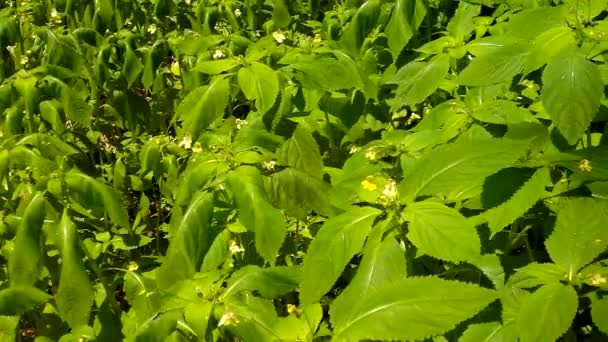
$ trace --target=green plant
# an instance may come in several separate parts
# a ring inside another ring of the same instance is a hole
[[[608,2],[600,0],[486,0],[306,1],[262,0],[3,1],[0,9],[0,340],[119,341],[355,341],[359,340],[506,341],[601,340],[608,334],[608,263],[606,258],[608,210],[608,119],[605,96]]]

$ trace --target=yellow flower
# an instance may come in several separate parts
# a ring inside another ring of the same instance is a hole
[[[377,187],[373,176],[367,176],[361,183],[364,189],[368,191],[374,191]]]
[[[365,156],[368,160],[372,161],[377,159],[377,155],[375,151],[371,150],[370,150],[366,152]]]
[[[132,272],[136,271],[137,269],[138,271],[139,266],[133,261],[131,261],[128,265],[127,269]]]
[[[237,130],[239,130],[244,127],[248,126],[248,122],[246,120],[238,119],[238,117],[235,121]]]
[[[184,136],[184,137],[180,143],[179,144],[180,147],[184,147],[186,149],[190,149],[192,146],[192,140],[190,136]]]
[[[287,311],[290,315],[294,314],[299,315],[301,312],[301,310],[296,307],[298,306],[291,304],[287,304]]]
[[[225,57],[227,57],[222,49],[218,49],[216,50],[215,50],[212,56],[213,59],[221,59]]]
[[[240,322],[239,321],[234,313],[230,311],[226,311],[222,316],[218,324],[218,326],[225,326],[236,325]]]
[[[201,152],[202,152],[203,149],[202,148],[201,144],[199,142],[195,142],[193,146],[192,147],[192,151],[196,153]]]
[[[590,161],[586,159],[582,159],[578,164],[578,168],[582,171],[585,172],[589,172],[592,170],[592,166]]]
[[[229,243],[229,250],[232,255],[239,253],[246,251],[239,245],[238,245],[236,241],[232,240],[230,240]]]
[[[264,161],[263,163],[263,167],[268,170],[270,171],[274,171],[275,167],[277,163],[276,161],[272,160],[268,161]]]
[[[280,44],[284,42],[287,38],[283,33],[279,31],[276,31],[272,33],[272,35],[275,41]]]
[[[171,64],[170,69],[171,73],[177,76],[180,76],[181,72],[180,70],[180,66],[178,61],[175,61]]]
[[[597,286],[603,283],[607,283],[608,280],[600,274],[598,273],[596,273],[592,275],[591,279],[591,283],[595,286]]]
[[[155,24],[151,24],[147,29],[147,32],[150,34],[155,34],[157,30],[157,26]]]
[[[391,179],[385,186],[383,191],[383,195],[391,202],[396,200],[398,197],[398,192],[397,188],[396,183],[395,181]]]

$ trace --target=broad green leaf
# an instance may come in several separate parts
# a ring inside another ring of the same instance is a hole
[[[272,20],[277,27],[282,28],[286,27],[290,23],[291,19],[287,4],[286,4],[285,0],[274,0],[273,9]]]
[[[361,251],[366,238],[372,227],[374,219],[381,213],[378,209],[366,207],[359,207],[351,210],[326,221],[312,241],[303,262],[303,279],[300,285],[300,299],[302,304],[309,304],[317,301],[330,290],[343,271],[345,267],[353,256]]]
[[[138,326],[143,324],[157,313],[162,304],[162,297],[157,289],[156,284],[153,280],[131,271],[127,271],[124,276],[123,281],[123,290],[124,288],[126,298],[132,310],[134,310],[136,325]]]
[[[288,66],[288,68],[294,69],[296,78],[300,80],[304,87],[321,89],[331,91],[331,90],[350,89],[356,84],[356,78],[347,66],[335,59],[327,57],[319,57],[312,60],[295,63]]]
[[[447,26],[448,33],[458,41],[463,41],[475,28],[473,21],[473,17],[478,16],[481,11],[481,6],[468,3],[463,1],[464,2],[459,2],[459,5],[454,15],[451,19]]]
[[[238,75],[238,84],[248,100],[256,100],[256,108],[259,113],[263,115],[265,113],[274,105],[279,94],[279,80],[276,72],[265,64],[261,63],[255,63],[249,67],[244,67],[239,70]]]
[[[563,6],[555,6],[551,7],[547,6],[544,6],[522,11],[511,17],[506,27],[506,30],[510,36],[530,40],[534,39],[542,33],[552,28],[560,26],[566,26],[567,23],[564,19],[566,12],[566,8]]]
[[[577,292],[570,286],[558,284],[546,285],[537,290],[523,302],[517,321],[517,326],[521,342],[554,341],[567,331],[572,323],[577,311],[578,303]]]
[[[304,172],[312,177],[318,178],[322,178],[323,174],[323,163],[319,149],[319,148],[309,129],[304,124],[299,124],[290,139],[277,151],[278,159],[281,164],[288,165]]]
[[[345,316],[352,308],[352,303],[356,302],[362,294],[380,288],[386,284],[406,278],[406,265],[405,252],[399,245],[393,236],[389,235],[384,241],[381,240],[383,232],[379,229],[375,229],[369,238],[363,251],[363,257],[354,277],[346,288],[333,302],[330,309],[330,317]]]
[[[209,159],[201,158],[202,160],[195,157],[189,160],[188,165],[184,171],[180,173],[180,177],[178,186],[174,191],[176,204],[185,205],[189,204],[194,191],[200,190],[206,186],[214,177],[227,171],[229,166],[223,161],[216,159]]]
[[[125,51],[124,58],[124,62],[122,70],[123,75],[127,81],[128,87],[130,87],[136,81],[139,76],[139,74],[143,71],[144,67],[142,63],[131,47],[129,43],[124,44]]]
[[[0,316],[0,341],[15,341],[16,339],[17,326],[18,326],[20,318],[19,316]]]
[[[46,202],[44,194],[39,192],[34,195],[25,210],[16,235],[14,244],[15,248],[8,261],[8,271],[11,286],[18,287],[25,287],[33,285],[38,279],[43,257],[43,238],[42,227],[45,216],[45,208]],[[32,293],[31,291],[26,293]]]
[[[301,279],[301,268],[294,266],[281,266],[262,269],[257,266],[251,265],[242,268],[233,274],[229,280],[225,290],[220,299],[225,298],[243,291],[258,291],[264,297],[269,298],[273,298],[284,294],[295,289],[298,285]]]
[[[603,228],[608,220],[608,210],[597,200],[590,198],[561,198],[557,210],[557,218],[553,232],[545,242],[547,250],[553,261],[567,270],[569,281],[580,268],[594,260],[600,253],[604,252],[608,244],[608,231]]]
[[[391,17],[386,27],[385,31],[389,48],[393,56],[395,61],[399,55],[418,29],[426,14],[427,10],[425,1],[419,0],[398,0],[395,5],[392,12]]]
[[[542,79],[543,83],[542,102],[545,109],[551,117],[558,129],[570,145],[575,144],[581,137],[595,116],[600,105],[604,87],[599,70],[595,64],[585,59],[585,57],[575,50],[571,51],[552,60],[543,71]]]
[[[167,288],[175,282],[192,277],[200,268],[204,258],[218,232],[213,227],[211,224],[213,213],[214,197],[212,193],[202,192],[195,195],[190,205],[184,214],[178,227],[173,236],[170,236],[169,245],[165,259],[161,267],[157,271],[157,281],[160,287]]]
[[[97,180],[74,169],[65,175],[65,180],[70,198],[80,205],[101,215],[105,212],[116,225],[126,229],[130,228],[128,213],[123,203],[119,192]]]
[[[90,281],[83,261],[78,233],[75,226],[71,221],[65,210],[57,231],[57,236],[56,243],[62,260],[60,277],[56,297],[55,299],[59,313],[63,320],[68,323],[71,328],[74,329],[88,324],[90,311],[94,298],[95,294]]]
[[[234,194],[239,219],[244,226],[250,231],[254,232],[255,236],[255,243],[257,252],[269,263],[273,265],[286,234],[286,221],[281,211],[272,206],[269,202],[264,190],[263,181],[260,171],[254,167],[244,166],[233,171],[228,178],[228,182]]]
[[[586,284],[590,286],[598,287],[602,289],[608,289],[608,260],[604,259],[593,263],[587,266],[580,270],[578,277],[580,279]]]
[[[49,297],[46,293],[34,287],[27,285],[18,285],[18,287],[11,287],[0,290],[0,315],[7,316],[20,315],[27,311],[31,310],[35,306],[47,301]]]
[[[594,325],[603,333],[608,335],[608,297],[602,297],[604,298],[593,301],[591,307],[591,315]]]
[[[440,54],[433,57],[429,62],[412,62],[406,65],[397,72],[390,83],[398,84],[394,101],[392,105],[393,108],[399,108],[403,106],[417,104],[423,101],[435,91],[448,73],[450,64],[449,65],[450,57],[446,54]]]
[[[492,323],[473,324],[469,325],[467,329],[459,339],[458,342],[504,342],[504,337],[502,333],[502,326],[500,322],[490,322]]]
[[[380,13],[382,1],[378,0],[367,0],[359,7],[349,24],[345,28],[341,38],[341,41],[353,56],[359,55],[360,51],[359,51],[364,41],[372,31],[376,25]]]
[[[481,243],[474,225],[456,210],[439,203],[431,201],[410,203],[403,212],[404,218],[409,222],[407,238],[418,248],[420,252],[439,259],[455,262],[466,261],[473,261],[479,258],[481,253]]]
[[[135,340],[137,342],[162,342],[167,341],[169,335],[175,331],[179,320],[182,318],[181,312],[174,310],[161,313],[153,317],[142,325],[137,328]]]
[[[558,265],[551,263],[534,263],[536,262],[527,264],[523,267],[516,269],[516,273],[509,277],[508,283],[508,287],[528,288],[532,288],[544,285],[554,284],[564,280],[567,273],[566,269]]]
[[[230,232],[227,228],[216,236],[203,260],[201,267],[201,272],[208,272],[217,269],[229,256],[229,248]]]
[[[238,65],[238,62],[233,58],[224,58],[226,59],[208,60],[201,61],[196,64],[195,70],[199,72],[213,75],[221,73],[232,69]]]
[[[205,85],[195,89],[183,100],[177,110],[176,115],[182,119],[186,132],[189,133],[193,141],[197,140],[199,136],[213,121],[222,116],[227,105],[230,94],[230,84],[228,79],[219,77],[212,81],[209,85]]]
[[[184,317],[188,325],[200,336],[205,336],[208,327],[211,320],[212,311],[214,306],[214,303],[210,301],[195,301],[188,304],[184,309]]]
[[[162,176],[161,153],[160,146],[158,140],[152,139],[145,144],[140,154],[140,175],[144,175],[151,171],[157,179]]]
[[[17,142],[17,145],[31,145],[35,147],[39,150],[44,152],[45,157],[52,159],[58,156],[68,156],[79,153],[79,151],[58,137],[46,134],[38,133],[34,133],[26,136],[22,139]]]
[[[229,331],[239,337],[244,341],[271,341],[277,338],[274,328],[279,318],[276,312],[272,301],[254,296],[251,293],[243,292],[238,295],[230,297],[226,302],[225,309],[223,315],[229,314],[236,318],[239,323],[235,325],[230,325],[226,327]],[[217,320],[222,320],[219,316]]]
[[[334,338],[338,340],[421,340],[431,336],[441,334],[452,329],[459,323],[473,316],[497,298],[494,291],[480,287],[476,285],[430,277],[421,278],[407,278],[400,281],[389,283],[378,289],[361,294],[359,299],[352,304],[353,308],[348,315],[332,317],[334,324]]]
[[[531,178],[527,180],[525,184],[514,193],[511,198],[497,206],[490,209],[476,217],[472,218],[476,225],[482,222],[487,222],[492,235],[494,235],[523,215],[539,200],[546,194],[545,187],[551,182],[549,169],[545,168],[540,168],[533,174]]]
[[[576,38],[572,28],[562,26],[558,26],[545,31],[536,38],[534,44],[525,62],[524,69],[524,74],[528,74],[540,68],[567,49],[576,49]]]
[[[468,86],[486,86],[509,81],[516,75],[522,71],[529,48],[527,45],[517,43],[495,49],[493,52],[474,58],[471,62],[459,75],[456,81],[460,84]]]
[[[517,103],[503,100],[497,100],[495,101],[490,101],[484,102],[477,108],[469,113],[470,115],[477,120],[487,123],[506,125],[511,125],[526,122],[535,122],[537,121],[530,111],[517,105]]]
[[[591,191],[593,197],[601,199],[608,199],[608,181],[602,181],[600,182],[594,182],[586,184],[587,188]]]
[[[481,192],[481,187],[485,178],[504,168],[511,166],[524,152],[528,144],[528,141],[519,141],[504,139],[482,139],[478,140],[462,140],[455,143],[444,145],[433,150],[420,159],[408,170],[404,171],[404,179],[399,185],[400,198],[402,203],[408,203],[420,196],[432,196],[441,195],[451,198],[462,198],[465,192],[470,198]]]

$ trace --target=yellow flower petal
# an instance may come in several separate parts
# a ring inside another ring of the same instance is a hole
[[[377,188],[377,184],[376,184],[374,179],[373,176],[367,176],[361,183],[364,189],[368,191],[373,191]]]
[[[198,142],[196,142],[192,147],[192,151],[196,153],[200,152],[202,151],[202,147],[200,143]]]
[[[592,170],[592,166],[590,161],[586,159],[582,159],[578,164],[578,168],[582,171],[585,172],[589,172]]]

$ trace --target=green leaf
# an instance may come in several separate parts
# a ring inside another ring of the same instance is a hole
[[[537,202],[546,194],[545,187],[551,182],[549,168],[540,168],[516,192],[506,201],[497,206],[490,209],[478,216],[471,219],[478,225],[482,222],[487,222],[491,232],[492,236],[499,232],[505,227],[513,222],[524,214]]]
[[[447,26],[447,30],[453,38],[454,37],[457,41],[462,41],[476,28],[473,22],[473,18],[479,15],[481,11],[481,6],[468,3],[463,1],[464,2],[459,2],[459,5],[454,15],[449,22]]]
[[[165,288],[170,286],[177,281],[190,278],[199,270],[205,256],[218,232],[211,224],[213,213],[214,198],[213,194],[205,192],[200,192],[195,195],[190,205],[184,214],[178,227],[173,236],[170,236],[167,254],[163,263],[157,271],[157,281],[160,287]]]
[[[302,124],[299,124],[290,139],[277,151],[278,159],[281,164],[288,165],[304,172],[312,177],[318,178],[322,178],[323,174],[323,163],[319,149],[319,148],[309,129]]]
[[[353,256],[360,252],[375,219],[381,213],[378,209],[360,206],[326,221],[312,241],[303,262],[303,279],[300,285],[300,297],[301,303],[308,304],[318,301],[324,294],[328,292],[342,273],[345,267]]]
[[[128,87],[130,87],[137,79],[139,75],[143,70],[144,66],[128,43],[124,43],[124,48],[125,46],[124,62],[122,70],[122,73],[127,81]]]
[[[423,101],[437,89],[441,81],[443,81],[449,70],[450,64],[449,65],[450,58],[448,54],[438,54],[427,62],[419,62],[415,61],[406,65],[397,72],[390,83],[398,84],[395,99],[392,105],[393,108],[399,108],[403,106],[417,104]]]
[[[430,277],[423,278],[407,278],[400,281],[389,283],[378,289],[360,295],[360,299],[352,304],[353,308],[348,315],[332,317],[334,324],[334,338],[338,340],[421,340],[431,336],[441,334],[452,329],[459,323],[473,316],[497,298],[494,291],[480,287],[476,285]]]
[[[536,118],[526,109],[519,106],[514,102],[503,100],[496,100],[494,101],[487,101],[482,103],[481,106],[470,112],[470,115],[477,120],[488,123],[504,125],[511,125],[526,122],[537,122]]]
[[[162,342],[167,341],[168,336],[175,331],[179,320],[182,319],[182,314],[178,311],[174,310],[160,313],[137,328],[135,340],[137,342]]]
[[[182,119],[185,130],[191,135],[192,141],[196,141],[201,133],[214,121],[223,115],[226,106],[227,106],[230,94],[230,83],[228,79],[219,77],[212,81],[209,85],[202,86],[195,89],[183,100],[177,110],[176,115]]]
[[[14,251],[10,256],[8,263],[8,269],[10,282],[11,286],[27,287],[32,285],[38,280],[39,272],[43,258],[43,240],[42,227],[45,216],[45,208],[46,202],[44,194],[39,192],[33,195],[31,200],[27,206],[24,213],[15,238]],[[26,292],[31,294],[32,292]]]
[[[604,88],[600,71],[595,64],[585,59],[583,55],[575,50],[570,50],[570,52],[552,60],[543,71],[542,79],[543,83],[542,102],[544,107],[553,120],[558,129],[570,145],[574,145],[584,133],[596,114],[599,107]]]
[[[273,9],[272,20],[278,28],[283,28],[287,26],[291,20],[291,17],[289,12],[288,7],[284,0],[274,0]]]
[[[536,263],[534,262],[517,269],[515,274],[509,277],[508,284],[509,287],[529,288],[539,287],[538,286],[558,283],[565,279],[565,275],[567,275],[567,271],[561,266],[551,263]]]
[[[601,299],[595,300],[591,305],[591,316],[594,324],[599,330],[605,334],[608,334],[608,297],[604,297]]]
[[[263,269],[253,265],[249,265],[242,268],[233,274],[228,283],[224,292],[220,298],[222,299],[238,293],[242,291],[258,291],[263,297],[272,298],[282,295],[297,288],[301,278],[301,268],[294,266],[282,266]]]
[[[460,84],[468,86],[486,86],[512,80],[513,77],[522,71],[529,47],[527,45],[515,43],[495,49],[493,52],[474,58],[471,62],[459,75],[456,81]]]
[[[259,170],[255,168],[247,166],[243,166],[233,171],[228,177],[228,182],[234,194],[239,219],[248,230],[254,232],[256,249],[261,256],[268,262],[273,264],[286,235],[286,222],[282,212],[271,205],[264,191],[263,180]]]
[[[11,287],[1,290],[0,291],[0,315],[10,316],[15,315],[20,315],[38,305],[47,301],[49,297],[46,293],[34,287],[26,285],[19,285],[19,287]]]
[[[244,67],[239,70],[238,75],[238,84],[248,100],[256,100],[256,107],[258,112],[263,115],[273,106],[279,94],[279,80],[276,72],[265,64],[261,63],[255,63],[249,67]]]
[[[158,140],[152,139],[145,144],[140,154],[140,161],[141,165],[140,170],[140,175],[144,175],[152,171],[154,176],[158,179],[162,176],[161,152]]]
[[[64,210],[61,221],[57,230],[57,238],[56,242],[62,262],[59,283],[55,300],[57,305],[58,311],[63,320],[68,323],[72,329],[87,325],[89,320],[90,311],[95,295],[84,264],[80,247],[80,240],[76,228],[67,215],[67,210]]]
[[[393,56],[393,59],[396,60],[404,48],[418,29],[422,22],[427,12],[426,4],[425,1],[419,0],[398,0],[395,5],[392,12],[391,17],[386,27],[385,32],[389,48]]]
[[[537,290],[523,302],[517,321],[517,326],[521,342],[554,341],[567,331],[572,323],[577,311],[578,303],[577,292],[570,286],[563,285],[558,283],[544,286]]]
[[[101,216],[104,211],[116,225],[126,229],[130,228],[128,212],[123,204],[120,193],[99,181],[84,174],[75,169],[73,169],[65,175],[65,180],[70,198],[80,205],[97,213]]]
[[[375,229],[369,238],[363,251],[363,257],[354,277],[346,288],[333,302],[330,308],[330,317],[346,316],[352,308],[352,303],[356,302],[360,298],[361,294],[380,288],[386,284],[406,278],[406,265],[405,252],[399,245],[395,238],[390,235],[382,241],[383,230]]]
[[[208,60],[202,60],[197,63],[195,67],[195,70],[202,73],[214,75],[230,70],[240,64],[233,58],[224,58],[226,59]]]
[[[287,67],[296,70],[295,76],[305,88],[313,88],[327,90],[351,89],[357,82],[356,75],[353,75],[351,69],[346,65],[335,59],[327,57],[317,57],[317,58],[292,64]]]
[[[506,27],[506,30],[510,36],[521,38],[528,40],[532,40],[539,36],[542,33],[552,28],[560,26],[566,26],[567,23],[564,19],[566,12],[566,8],[563,6],[542,6],[536,8],[525,10],[518,13],[511,17]]]
[[[525,62],[524,69],[524,74],[528,74],[540,68],[568,49],[576,49],[576,38],[572,28],[562,26],[558,26],[545,31],[536,38],[534,44]]]
[[[359,55],[360,49],[364,41],[372,31],[376,25],[380,13],[382,1],[377,0],[367,0],[359,7],[349,24],[345,28],[341,38],[341,41],[353,56]]]
[[[463,139],[455,143],[447,144],[432,150],[414,164],[404,175],[404,179],[399,186],[400,199],[402,203],[408,203],[420,196],[431,196],[442,195],[452,199],[465,199],[462,197],[472,197],[481,192],[481,187],[485,178],[504,168],[511,166],[524,152],[529,142],[504,139],[489,139],[469,140]]]
[[[423,253],[439,259],[455,262],[476,260],[480,257],[481,249],[481,243],[474,225],[456,210],[440,203],[429,201],[410,203],[403,212],[404,218],[409,222],[407,238]]]
[[[600,253],[604,252],[608,244],[608,231],[603,228],[608,220],[608,213],[606,207],[597,200],[590,198],[561,198],[557,211],[557,218],[553,232],[545,242],[549,254],[554,262],[564,267],[568,273],[568,280],[572,279],[574,273],[597,257]]]
[[[467,329],[459,339],[458,342],[500,342],[504,341],[504,337],[502,333],[503,328],[500,322],[490,322],[492,323],[473,324],[469,325]]]
[[[0,316],[0,341],[15,341],[16,339],[17,326],[18,326],[20,320],[20,316]]]
[[[240,323],[226,327],[229,331],[239,337],[244,341],[273,341],[276,337],[274,327],[279,319],[272,301],[253,296],[251,293],[243,292],[236,296],[232,296],[226,303],[226,309],[223,314],[232,313]]]

